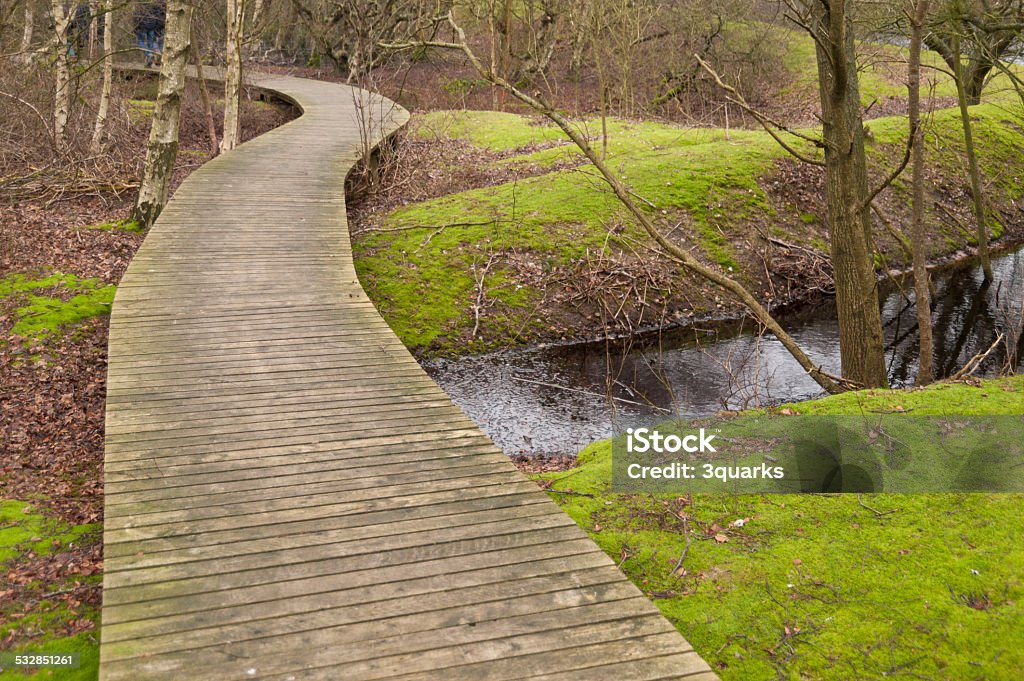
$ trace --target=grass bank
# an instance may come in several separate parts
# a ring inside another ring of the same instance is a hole
[[[611,441],[601,441],[581,452],[576,469],[538,476],[555,491],[551,496],[607,552],[727,681],[773,678],[837,679],[902,678],[1012,680],[1024,666],[1024,569],[1023,523],[1018,512],[1021,495],[1003,494],[742,495],[700,494],[689,496],[611,493]],[[941,383],[923,390],[858,392],[780,408],[778,412],[835,415],[913,410],[916,415],[1020,414],[1024,408],[1024,377],[974,383]]]
[[[412,139],[463,151],[412,171],[458,179],[468,162],[487,167],[487,174],[426,199],[380,211],[356,224],[356,267],[365,288],[390,325],[410,348],[425,354],[447,354],[544,340],[590,338],[609,327],[618,332],[737,310],[737,306],[716,289],[687,278],[657,254],[644,233],[630,221],[594,171],[554,127],[532,116],[489,111],[450,111],[416,115],[410,131]],[[737,276],[769,304],[787,303],[828,284],[827,239],[820,169],[798,165],[762,130],[689,128],[649,121],[587,119],[577,121],[665,233],[709,264]],[[1016,203],[1024,186],[1024,119],[1018,102],[992,89],[992,98],[972,111],[989,197],[995,212],[991,233],[1017,239],[1024,230],[1024,216]],[[930,252],[936,260],[971,248],[973,243],[958,110],[941,108],[930,119],[927,133]],[[869,121],[868,155],[871,175],[876,181],[889,174],[901,159],[907,133],[905,116],[886,116]],[[877,98],[898,98],[900,76],[880,57],[865,66],[865,91]],[[907,224],[911,198],[902,177],[878,201],[893,223]],[[878,267],[902,267],[906,259],[898,243],[878,222]],[[804,88],[812,53],[798,39],[791,54],[794,88]]]

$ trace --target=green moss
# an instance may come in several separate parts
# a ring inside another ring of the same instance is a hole
[[[85,229],[94,229],[104,231],[125,231],[139,234],[144,233],[145,229],[136,221],[128,219],[114,221],[85,226]]]
[[[131,99],[127,101],[127,112],[130,123],[134,125],[144,122],[154,114],[156,104],[155,101],[147,99]]]
[[[912,678],[975,679],[982,668],[986,679],[1011,681],[1024,666],[1024,630],[1018,625],[1024,615],[1024,547],[1018,539],[1024,530],[1019,495],[970,494],[869,495],[694,495],[692,500],[666,495],[619,495],[611,493],[611,441],[602,441],[584,449],[574,470],[542,475],[564,493],[551,495],[656,603],[725,681],[773,678],[837,680],[905,675]],[[867,410],[887,410],[898,404],[922,414],[1020,414],[1024,408],[1024,378],[984,381],[979,387],[945,383],[910,392],[870,391],[794,405],[802,413],[857,414]],[[684,551],[687,555],[678,573],[671,573]]]
[[[35,278],[22,274],[12,274],[0,280],[0,297],[17,296],[26,303],[14,310],[15,323],[12,328],[12,333],[31,338],[42,339],[86,319],[108,314],[117,288],[112,285],[103,285],[98,279],[81,279],[71,274],[56,273],[40,278]],[[77,293],[66,300],[58,295],[69,293]]]
[[[45,555],[60,547],[75,541],[85,534],[97,530],[100,525],[67,526],[41,515],[28,502],[12,500],[13,501],[0,501],[0,564],[31,551],[37,555]]]
[[[494,271],[504,268],[503,252],[515,252],[547,270],[574,266],[588,253],[628,251],[648,239],[623,210],[594,171],[556,127],[537,117],[490,111],[438,111],[419,116],[413,134],[430,139],[454,138],[502,156],[496,165],[547,170],[542,175],[458,193],[402,207],[386,217],[382,231],[361,239],[355,248],[357,270],[367,291],[391,326],[409,347],[448,350],[464,343],[474,322],[475,281],[467,269],[493,252],[500,253]],[[608,163],[638,196],[638,204],[665,225],[680,225],[673,233],[706,260],[741,277],[755,228],[768,230],[781,239],[810,244],[825,253],[830,249],[823,239],[824,220],[807,206],[772,206],[763,184],[786,153],[763,131],[693,128],[609,118],[606,122]],[[978,147],[991,198],[1000,205],[1024,196],[1021,174],[1024,170],[1024,118],[1004,105],[1007,96],[992,88],[987,103],[973,109]],[[942,173],[939,184],[963,183],[963,143],[958,109],[936,111],[928,126],[928,162]],[[890,173],[903,156],[907,130],[905,116],[872,120],[869,160],[873,180]],[[880,96],[903,96],[906,88],[888,66],[900,48],[865,44],[863,71],[865,102]],[[528,301],[540,300],[542,292],[528,286],[524,292],[508,286],[486,291],[489,304],[502,308],[510,331],[505,344],[516,343],[516,329],[532,329],[535,316],[528,307],[518,308],[513,293]],[[794,85],[816,91],[816,70],[813,43],[799,32],[779,31],[779,42],[789,47],[786,63],[794,73]],[[970,245],[974,234],[958,234],[939,223],[934,228],[933,255],[945,254]],[[574,122],[597,149],[603,147],[601,119],[591,118]],[[887,194],[909,203],[906,184],[897,180]],[[993,237],[1003,228],[992,222]],[[624,232],[608,233],[625,222]]]
[[[98,663],[98,646],[95,631],[65,638],[53,637],[44,633],[61,630],[73,620],[88,619],[98,624],[99,608],[80,608],[72,612],[61,599],[47,600],[40,599],[26,612],[21,609],[17,602],[11,601],[0,610],[0,638],[33,636],[31,643],[17,646],[11,652],[69,653],[77,651],[80,655],[80,668],[72,670],[65,669],[53,670],[53,675],[63,679],[96,679]],[[26,501],[8,500],[0,502],[0,570],[4,570],[13,560],[31,554],[39,556],[66,551],[70,545],[99,542],[100,523],[71,526],[43,515]],[[101,581],[101,575],[92,575],[46,585],[46,591],[56,591]],[[27,670],[0,670],[0,679],[50,678],[47,670],[31,673]],[[18,617],[8,616],[17,611]],[[39,586],[30,584],[31,589]]]
[[[823,398],[819,400],[789,405],[787,407],[801,414],[831,415],[840,414],[855,414],[872,411],[890,411],[898,406],[907,409],[913,409],[915,414],[924,416],[961,415],[1007,415],[1024,414],[1024,375],[987,381],[978,387],[962,383],[938,383],[925,388],[908,390],[873,390],[850,392]]]
[[[79,653],[79,667],[75,669],[56,669],[42,670],[16,669],[0,670],[0,681],[38,681],[39,679],[58,678],[64,681],[95,681],[99,672],[99,657],[98,630],[88,632],[69,637],[48,639],[15,649],[10,652],[25,653]]]
[[[491,111],[429,112],[422,116],[422,124],[415,129],[420,137],[428,139],[440,134],[445,137],[464,140],[478,147],[499,152],[514,150],[533,144],[548,142],[561,142],[564,138],[561,130],[540,118],[529,118],[516,114]]]

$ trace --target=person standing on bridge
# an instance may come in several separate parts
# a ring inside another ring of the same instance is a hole
[[[139,49],[143,51],[146,67],[159,65],[163,49],[163,43],[165,27],[166,5],[165,0],[154,0],[150,2],[141,2],[137,5],[135,13],[136,36]]]

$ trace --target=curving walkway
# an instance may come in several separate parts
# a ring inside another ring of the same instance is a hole
[[[600,549],[489,441],[424,373],[377,313],[355,277],[346,223],[343,179],[362,148],[354,89],[316,81],[256,74],[254,84],[297,102],[305,115],[206,164],[182,185],[146,239],[118,289],[111,320],[107,407],[105,565],[100,679],[113,680],[348,679],[532,679],[567,680],[714,679],[705,663]],[[378,97],[371,107],[384,123],[375,135],[388,134],[406,122],[407,113]]]

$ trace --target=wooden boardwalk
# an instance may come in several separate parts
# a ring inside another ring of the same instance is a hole
[[[355,278],[345,216],[344,179],[362,149],[356,91],[341,85],[258,74],[254,83],[298,103],[305,115],[207,164],[187,179],[150,232],[118,289],[111,319],[107,406],[105,560],[100,679],[111,680],[352,679],[531,679],[568,680],[715,679],[706,664],[602,551],[489,441],[424,373],[380,317]],[[403,125],[408,114],[377,98],[374,117],[391,112],[378,136]]]

